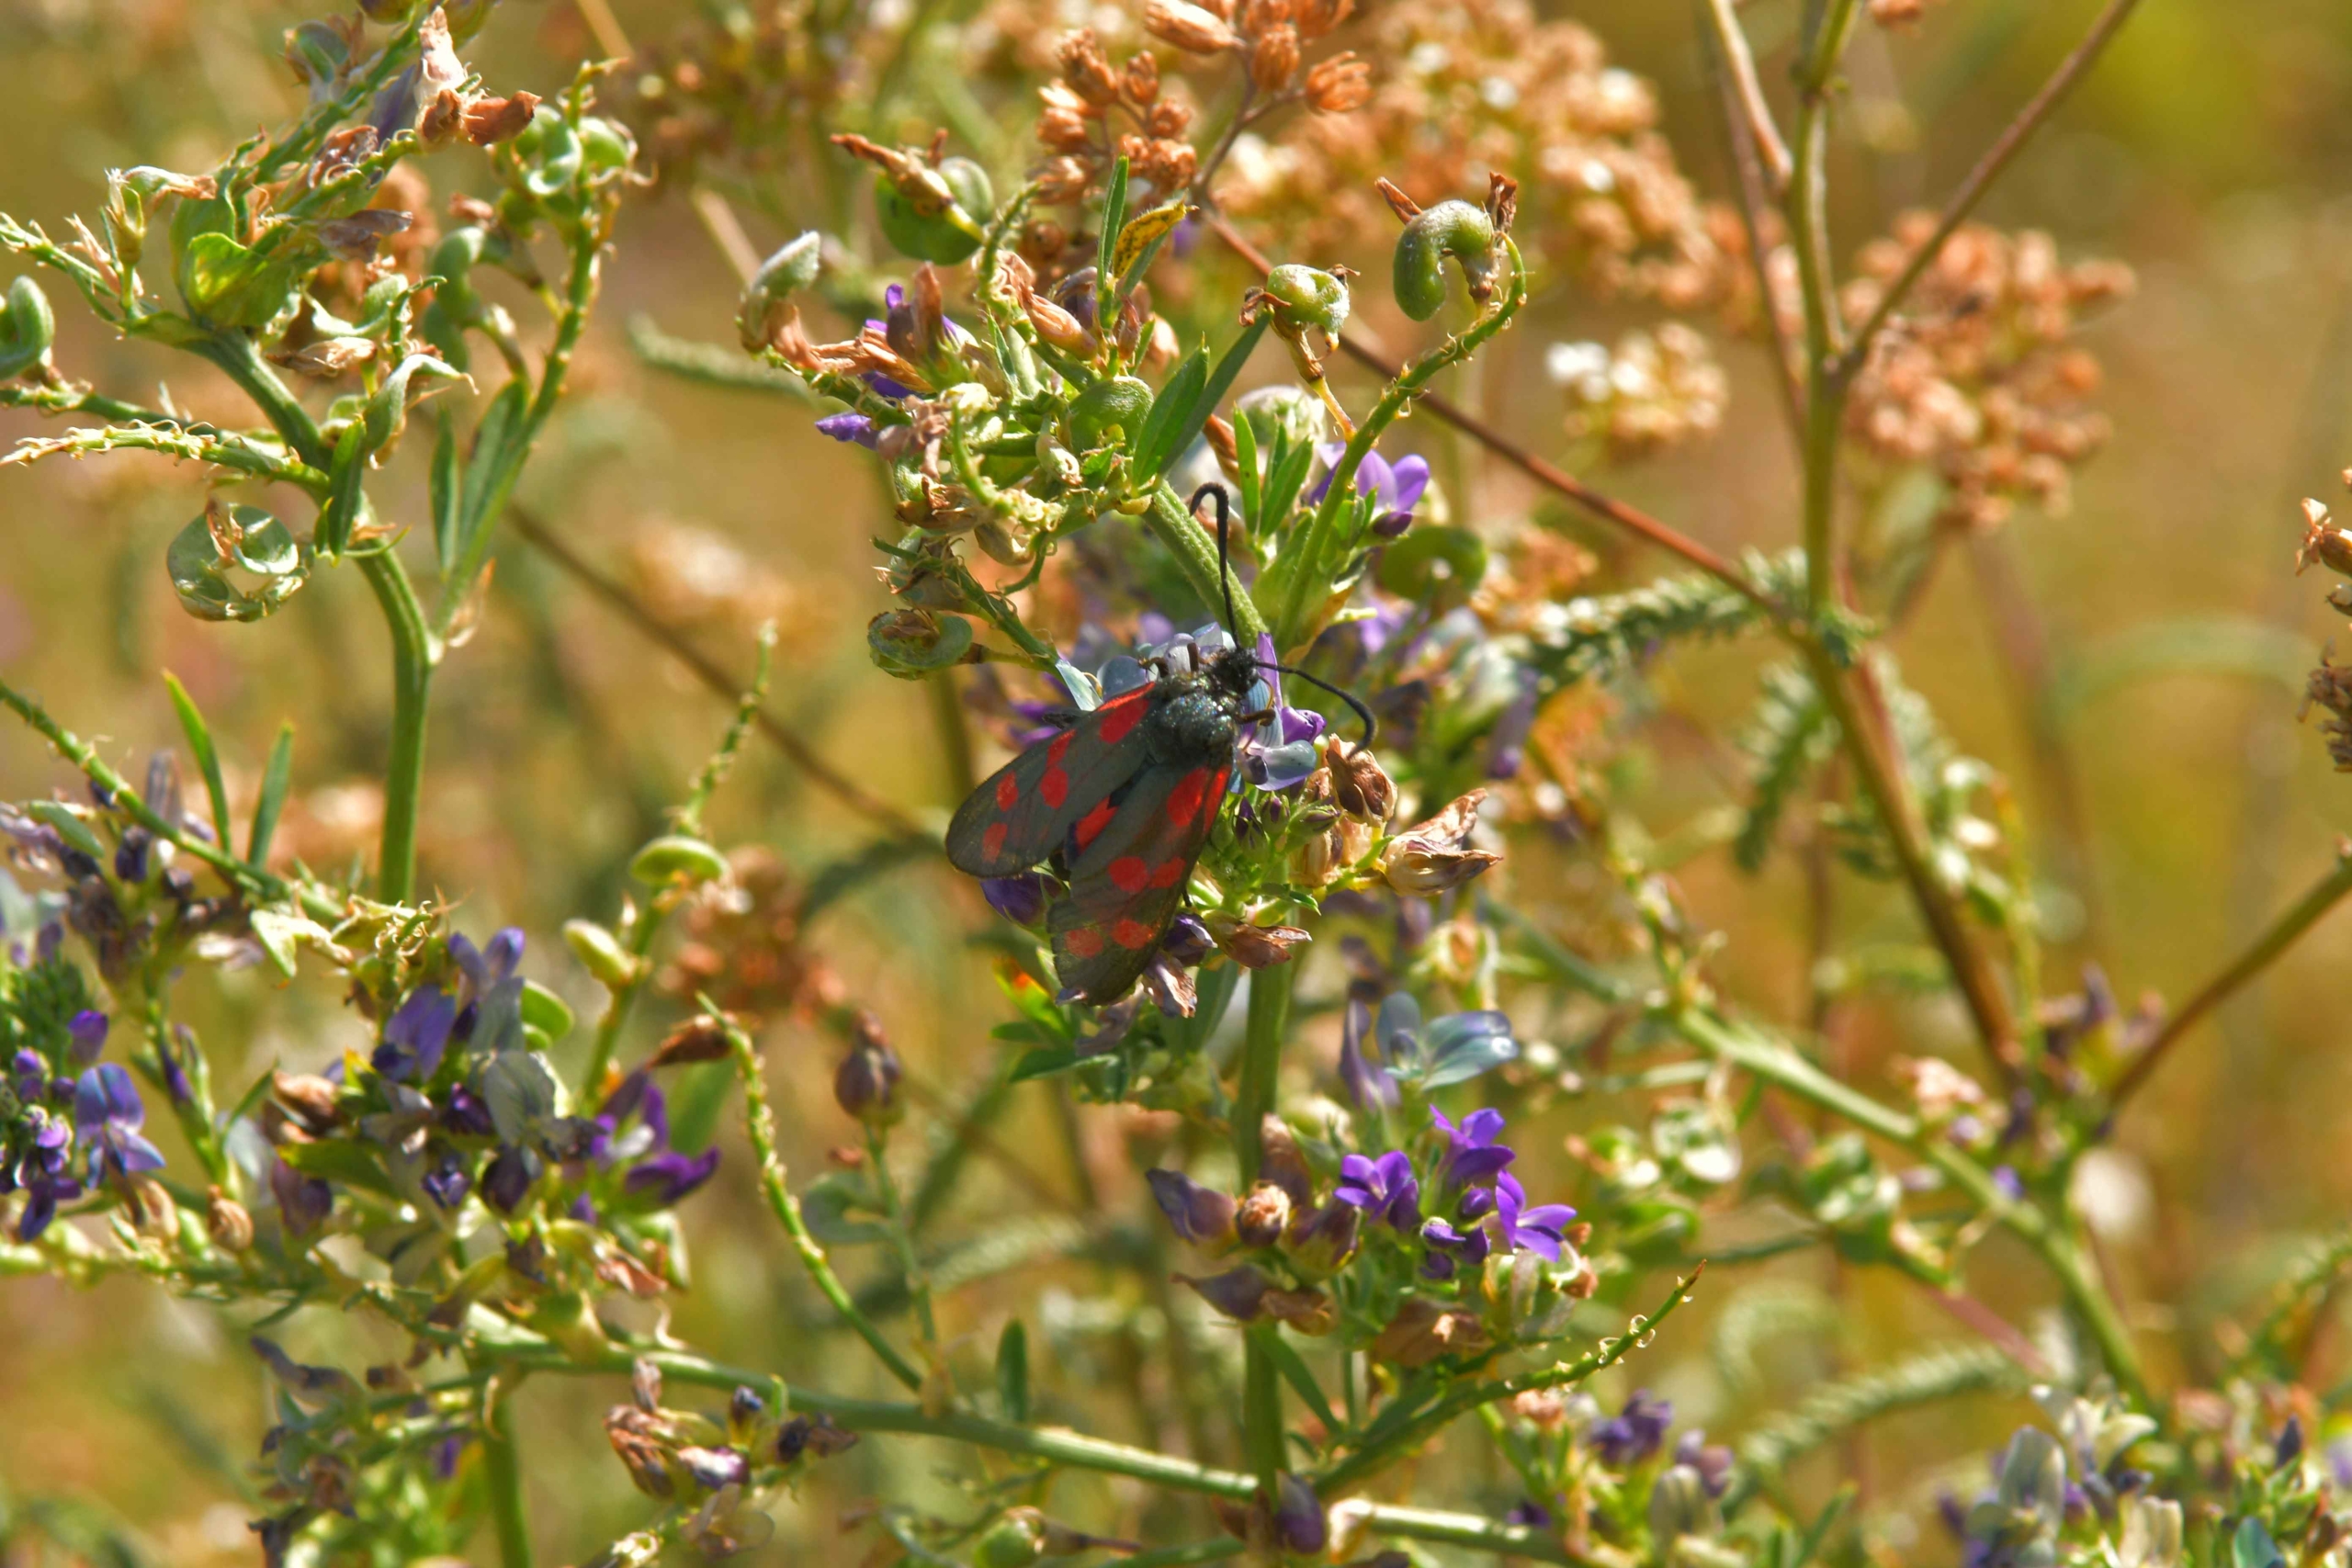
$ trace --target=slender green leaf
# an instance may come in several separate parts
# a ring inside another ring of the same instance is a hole
[[[1118,307],[1112,259],[1116,255],[1119,235],[1125,225],[1129,171],[1128,160],[1123,156],[1115,161],[1106,186],[1102,228],[1097,251],[1098,265],[1096,285],[1099,305],[1096,318],[1106,338],[1116,322]]]
[[[1055,1075],[1076,1067],[1080,1060],[1074,1052],[1059,1048],[1034,1050],[1026,1053],[1018,1060],[1008,1076],[1008,1081],[1017,1083]]]
[[[429,502],[436,558],[445,576],[455,563],[462,519],[459,506],[463,482],[463,472],[455,435],[454,423],[445,412],[440,417],[429,476]]]
[[[364,457],[366,430],[362,420],[348,423],[337,441],[330,462],[328,495],[314,529],[314,550],[328,560],[341,556],[348,547],[356,513],[363,498],[362,480],[366,468]]]
[[[492,507],[503,499],[502,473],[510,466],[509,446],[520,436],[526,415],[526,388],[519,378],[507,381],[486,407],[476,427],[471,453],[465,465],[453,565],[467,558]]]
[[[218,753],[207,724],[197,706],[176,677],[166,671],[163,677],[181,726],[206,783],[217,843],[224,852],[233,853],[229,805]]]
[[[1247,418],[1235,420],[1235,434],[1242,518],[1245,527],[1254,531],[1259,528],[1261,504],[1259,457],[1253,425]]]
[[[1262,1344],[1277,1370],[1320,1423],[1327,1434],[1338,1432],[1340,1426],[1312,1372],[1295,1349],[1277,1332],[1263,1336]]]
[[[1180,459],[1198,435],[1254,352],[1268,327],[1268,318],[1262,316],[1245,329],[1221,357],[1204,385],[1182,413],[1182,421],[1165,461],[1169,465]]]
[[[60,801],[37,800],[26,803],[22,808],[26,814],[53,829],[73,849],[95,861],[104,861],[107,855],[105,847],[91,829],[73,809]]]
[[[1186,358],[1157,395],[1137,438],[1136,451],[1136,472],[1143,482],[1154,481],[1182,451],[1177,445],[1181,426],[1206,384],[1210,368],[1204,344]]]
[[[1003,1418],[1015,1424],[1027,1425],[1031,1412],[1028,1356],[1025,1328],[1017,1315],[1008,1322],[998,1341],[995,1362],[995,1377]]]
[[[250,864],[259,867],[265,864],[290,784],[291,752],[295,729],[289,722],[282,727],[268,759],[252,822],[245,858]]]

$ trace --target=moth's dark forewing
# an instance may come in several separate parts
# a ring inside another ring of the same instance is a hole
[[[1141,721],[1148,711],[1153,686],[1148,684],[1083,715],[1070,729],[1028,749],[978,785],[959,806],[949,827],[945,843],[949,860],[958,870],[981,878],[1011,875],[1044,862],[1115,790],[1131,780],[1148,761]]]
[[[1182,904],[1187,882],[1215,822],[1231,773],[1228,761],[1190,767],[1153,766],[1136,777],[1106,823],[1071,860],[1069,895],[1053,907],[1047,920],[1062,989],[1091,1006],[1118,1000],[1140,976]]]

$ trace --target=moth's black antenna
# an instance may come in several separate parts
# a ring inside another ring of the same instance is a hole
[[[1377,723],[1374,716],[1364,703],[1352,694],[1339,686],[1297,668],[1284,664],[1260,660],[1259,667],[1295,677],[1338,697],[1348,705],[1362,723],[1364,731],[1359,750],[1370,750],[1377,735]]]
[[[1213,482],[1202,486],[1193,495],[1187,510],[1196,515],[1204,497],[1215,501],[1220,577],[1227,628],[1238,648],[1242,640],[1235,613],[1229,556],[1229,519],[1228,503],[1222,487]]]

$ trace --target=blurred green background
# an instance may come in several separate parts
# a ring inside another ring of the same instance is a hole
[[[2005,771],[2037,821],[2086,823],[2080,875],[2048,833],[2036,845],[2057,877],[2052,976],[2096,954],[2127,1003],[2150,987],[2178,999],[2328,861],[2352,796],[2295,712],[2303,671],[2337,625],[2314,581],[2291,576],[2301,495],[2332,498],[2352,453],[2352,10],[2335,0],[2152,0],[1982,214],[2135,267],[2138,295],[2091,330],[2116,435],[2079,480],[2070,515],[2029,513],[1957,554],[1898,651],[1962,746]],[[763,615],[786,626],[775,709],[872,790],[922,813],[953,803],[923,694],[869,668],[860,630],[887,600],[870,568],[881,513],[865,455],[817,438],[799,402],[683,383],[640,364],[624,330],[640,313],[679,335],[729,340],[735,277],[680,196],[664,194],[626,212],[572,406],[526,479],[522,502],[589,557],[691,625],[712,657],[744,671]],[[328,573],[262,626],[202,626],[179,614],[161,565],[164,540],[201,506],[203,476],[152,457],[0,468],[0,670],[119,759],[176,739],[157,671],[180,675],[247,784],[281,721],[298,725],[296,841],[322,866],[372,845],[370,780],[387,733],[381,629],[356,576]],[[476,933],[513,921],[534,934],[533,972],[588,1007],[596,994],[551,937],[565,917],[612,913],[620,867],[725,723],[726,705],[511,536],[480,629],[436,685],[423,865]],[[2322,927],[2188,1048],[2128,1122],[2107,1175],[2122,1201],[2105,1257],[2133,1299],[2172,1303],[2136,1323],[2161,1374],[2178,1369],[2292,1239],[2340,1220],[2351,1194],[2341,975],[2352,961],[2352,918]],[[165,1561],[247,1560],[243,1471],[266,1419],[262,1374],[221,1317],[124,1280],[93,1293],[16,1280],[0,1290],[0,1482],[14,1497],[85,1496]],[[232,0],[0,0],[0,209],[51,226],[97,205],[102,167],[145,163],[193,170],[295,105],[277,41],[303,7]],[[1905,207],[1936,202],[2078,34],[2094,7],[2078,0],[1948,0],[1905,36],[1864,28],[1849,63],[1856,108],[1836,156],[1840,260]],[[997,999],[964,938],[986,912],[968,885],[922,862],[870,881],[813,932],[849,995],[879,1010],[928,1094],[954,1098],[989,1071]],[[762,1217],[731,1127],[717,1188],[686,1209],[697,1280],[676,1327],[710,1353],[854,1390],[871,1374],[819,1328],[802,1280]],[[1604,482],[1713,545],[1781,547],[1794,536],[1795,474],[1758,347],[1726,343],[1735,397],[1717,438]],[[1012,1205],[1135,1215],[1152,1119],[1089,1110],[1066,1141],[1052,1092],[1034,1085],[953,1200],[966,1218]],[[1067,1262],[961,1294],[948,1320],[960,1354],[984,1358],[1006,1311],[1022,1304],[1058,1362],[1044,1416],[1155,1443],[1089,1387],[1167,1377],[1142,1345],[1087,1334],[1092,1292],[1139,1288]],[[1662,835],[1736,788],[1736,761],[1714,733],[1747,707],[1757,651],[1734,646],[1662,665],[1632,808]],[[594,1420],[616,1389],[532,1386],[522,1399],[546,1559],[574,1562],[642,1515]],[[1806,934],[1794,867],[1747,882],[1718,853],[1680,873],[1695,912],[1734,936],[1715,969],[1726,991],[1783,1019],[1801,1010]],[[362,1034],[323,982],[277,995],[252,971],[183,989],[221,1076],[322,1066]],[[1779,1396],[1887,1348],[1965,1335],[1907,1286],[1836,1274],[1811,1255],[1721,1287],[1833,1292],[1849,1316],[1843,1336],[1793,1339],[1765,1374]],[[1661,90],[1678,153],[1709,196],[1730,189],[1688,9],[1652,0],[1564,6]],[[756,742],[715,815],[723,841],[764,843],[803,871],[853,853],[871,834]],[[1900,1505],[1998,1438],[2018,1410],[1984,1403],[1886,1425],[1823,1461]],[[1505,340],[1487,405],[1521,440],[1559,447],[1557,397],[1538,374],[1545,343],[1610,335],[1640,314],[1565,290]],[[854,1560],[831,1515],[855,1496],[922,1491],[945,1457],[917,1443],[868,1441],[784,1515],[774,1561]],[[591,43],[566,0],[509,0],[472,53],[492,81],[552,94]],[[831,1041],[787,1021],[766,1036],[793,1168],[812,1176],[850,1131],[830,1101]],[[164,375],[181,404],[236,418],[230,394],[153,350],[103,341],[61,300],[60,362],[72,375],[136,397]],[[1680,1318],[1634,1371],[1720,1436],[1741,1427],[1709,1359],[1705,1310]],[[1887,1060],[1957,1038],[1937,1009],[1858,1009],[1834,1047],[1858,1084],[1884,1093]],[[2021,1325],[2044,1305],[2032,1272],[1996,1242],[1976,1260],[1975,1292]],[[0,799],[62,786],[65,772],[17,727],[0,728]],[[353,1363],[392,1348],[358,1324],[295,1320],[293,1348]],[[1564,1100],[1520,1145],[1534,1189],[1596,1109]],[[618,5],[632,36],[659,39],[690,7]],[[1793,4],[1747,8],[1760,45],[1789,33]],[[397,480],[421,515],[423,450],[413,440]],[[1863,903],[1852,923],[1903,931],[1897,906]],[[1457,1506],[1510,1496],[1476,1472]],[[1634,581],[1658,563],[1623,553],[1611,570]],[[1029,108],[1011,91],[989,104],[1013,127]],[[752,210],[755,245],[786,234]],[[1500,482],[1476,504],[1527,504]],[[44,428],[9,412],[0,440]],[[1025,7],[1075,24],[1085,6]]]

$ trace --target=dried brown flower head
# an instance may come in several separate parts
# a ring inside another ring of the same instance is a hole
[[[1849,408],[1849,431],[1863,449],[1891,463],[1933,465],[1951,491],[1944,515],[1955,523],[1984,527],[2002,521],[2020,500],[2061,513],[2070,500],[2071,473],[2105,444],[2110,425],[2089,400],[2101,380],[2098,361],[2072,343],[2080,318],[2130,293],[2134,282],[2129,268],[2107,261],[2062,265],[2053,239],[2036,231],[2011,235],[1972,223],[1955,232],[1920,277],[1855,378]],[[1850,324],[1868,319],[1888,286],[1934,231],[1934,216],[1917,211],[1900,219],[1892,236],[1864,246],[1839,305]],[[1775,285],[1784,316],[1793,308],[1793,288],[1784,293]]]

